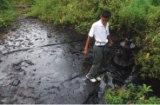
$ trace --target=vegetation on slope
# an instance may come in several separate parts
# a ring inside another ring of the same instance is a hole
[[[16,15],[15,11],[14,11],[12,6],[10,0],[0,0],[0,27],[5,27],[9,25],[16,17]]]

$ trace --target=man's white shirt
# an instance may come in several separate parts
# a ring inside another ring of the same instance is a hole
[[[95,39],[95,45],[100,46],[100,45],[104,45],[109,42],[108,41],[107,37],[109,34],[109,24],[108,22],[106,26],[103,25],[101,19],[100,20],[94,23],[93,24],[90,30],[88,35],[91,37],[94,37]]]

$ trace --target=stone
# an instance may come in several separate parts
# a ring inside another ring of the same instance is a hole
[[[18,86],[20,84],[20,80],[17,79],[15,80],[10,84],[13,86]]]

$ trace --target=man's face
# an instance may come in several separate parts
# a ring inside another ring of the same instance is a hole
[[[106,25],[109,19],[110,18],[102,17],[101,15],[101,20],[104,26],[105,25]]]

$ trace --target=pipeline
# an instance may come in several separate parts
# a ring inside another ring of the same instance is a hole
[[[4,56],[15,53],[15,52],[19,52],[26,51],[36,48],[41,48],[50,46],[63,45],[64,44],[75,43],[85,41],[81,39],[82,40],[78,40],[66,42],[54,43],[44,45],[40,46],[32,47],[28,48],[20,49],[15,50],[4,53],[1,54]]]

